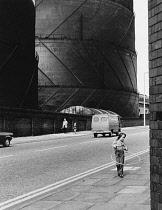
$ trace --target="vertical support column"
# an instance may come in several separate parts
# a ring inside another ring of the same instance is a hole
[[[83,40],[83,14],[81,12],[81,40]]]
[[[150,91],[150,95],[149,99],[150,103],[149,108],[150,106],[150,173],[151,207],[152,210],[158,210],[162,209],[162,151],[162,52],[162,1],[152,0],[148,0],[149,20],[148,19],[149,27],[149,69]]]
[[[5,116],[3,116],[3,130],[4,132],[6,128],[5,124],[6,126],[5,120]]]
[[[34,135],[34,131],[33,118],[31,118],[31,135],[33,136]]]
[[[53,118],[53,132],[55,135],[56,127],[55,118],[54,120]]]

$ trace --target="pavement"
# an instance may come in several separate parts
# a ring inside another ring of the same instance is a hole
[[[29,200],[24,202],[20,203],[14,207],[8,208],[14,210],[57,210],[150,210],[150,169],[149,152],[148,150],[138,154],[138,161],[134,161],[137,160],[137,155],[127,160],[124,169],[124,178],[118,177],[116,171],[115,162],[112,163],[98,170],[92,172],[87,175],[82,174],[78,179],[74,179],[54,190],[54,189]],[[76,134],[72,133],[62,134],[58,134],[46,135],[49,139],[49,137],[53,139],[54,135],[56,139],[64,137],[64,138],[68,138],[72,135],[92,135],[91,131],[83,131]],[[29,143],[31,141],[37,141],[38,137],[23,137],[23,142]],[[21,138],[14,138],[14,143],[21,143]],[[44,140],[46,138],[43,136],[39,136],[39,141],[40,140]],[[122,129],[123,131],[126,129]]]

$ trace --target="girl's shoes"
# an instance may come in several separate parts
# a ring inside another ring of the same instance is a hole
[[[118,176],[122,178],[123,178],[123,175],[118,173]]]

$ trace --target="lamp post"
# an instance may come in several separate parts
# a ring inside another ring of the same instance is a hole
[[[145,112],[145,75],[150,72],[144,72],[144,126],[146,126]]]

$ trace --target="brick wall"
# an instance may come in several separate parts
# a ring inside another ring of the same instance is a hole
[[[12,108],[4,108],[0,107],[0,132],[2,131],[6,131],[13,132],[14,136],[14,137],[23,136],[32,136],[48,134],[55,133],[60,133],[63,131],[61,130],[63,119],[66,118],[68,122],[68,132],[72,132],[72,126],[74,122],[77,122],[77,131],[91,130],[91,116],[70,114],[62,113],[56,113],[48,111],[29,110]],[[122,127],[142,126],[143,124],[143,118],[123,118],[121,119]],[[146,125],[148,125],[149,121],[148,117],[146,117]]]
[[[144,120],[143,115],[142,117],[134,118],[121,118],[121,121],[122,127],[130,127],[139,126],[143,126],[144,124]],[[148,125],[149,125],[149,115],[146,115],[146,117],[145,124]]]
[[[150,179],[151,201],[151,210],[158,210],[162,209],[162,0],[148,0],[148,7],[149,21],[148,19],[149,27],[149,67],[150,89],[150,106],[149,104],[150,110]]]
[[[68,122],[68,127],[67,131],[70,132],[72,131],[72,127],[74,122],[77,122],[77,131],[91,130],[91,116],[86,116],[58,113],[49,112],[33,110],[27,110],[11,108],[4,108],[0,107],[0,131],[6,131],[13,132],[14,136],[14,137],[21,136],[33,136],[47,134],[56,133],[60,133],[63,131],[61,130],[63,119],[66,118]]]

